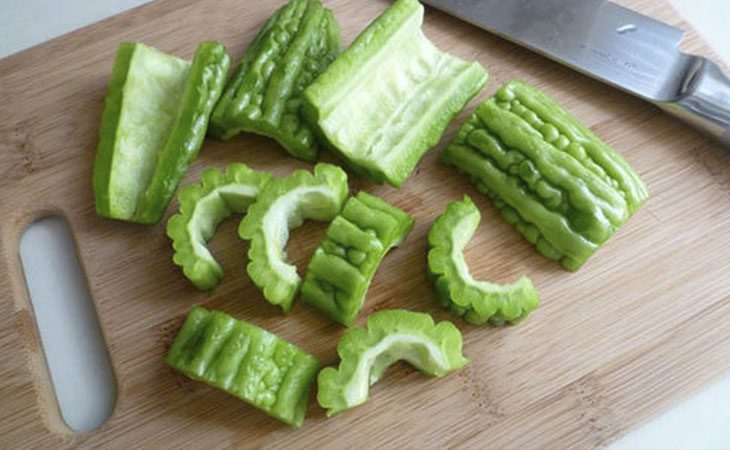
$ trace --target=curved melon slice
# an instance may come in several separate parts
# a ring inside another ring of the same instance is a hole
[[[330,367],[323,369],[318,376],[318,401],[330,416],[367,402],[370,387],[380,379],[390,365],[399,360],[404,360],[427,376],[441,377],[464,366],[469,362],[462,354],[462,338],[460,332],[452,323],[445,321],[435,324],[430,315],[402,310],[388,310],[375,313],[368,317],[368,329],[352,328],[346,331],[338,345],[338,350],[341,360],[338,368]]]
[[[180,206],[179,212],[170,217],[167,224],[167,234],[172,239],[175,252],[173,259],[174,263],[182,268],[186,277],[200,290],[210,290],[216,288],[223,276],[223,270],[207,248],[207,242],[212,236],[220,223],[234,213],[245,213],[264,187],[273,178],[268,173],[255,171],[241,163],[234,163],[227,167],[225,174],[214,168],[207,169],[202,173],[200,184],[193,184],[183,187],[178,196]]]
[[[331,164],[321,163],[315,166],[314,174],[304,170],[296,171],[286,178],[270,182],[249,210],[239,227],[239,235],[244,239],[250,240],[249,261],[247,272],[256,285],[262,289],[265,297],[270,303],[281,306],[284,312],[288,312],[302,281],[295,267],[286,261],[285,247],[289,237],[290,230],[301,225],[305,219],[324,221],[330,221],[337,215],[342,207],[348,191],[347,176],[343,170]]]
[[[470,273],[462,251],[474,235],[481,218],[479,211],[467,195],[463,200],[449,203],[445,212],[435,220],[428,237],[430,249],[428,256],[429,272],[434,280],[439,297],[443,305],[472,324],[481,324],[488,321],[494,325],[500,325],[504,323],[515,323],[525,317],[539,305],[539,295],[530,280],[525,275],[513,284],[503,285],[475,280]]]

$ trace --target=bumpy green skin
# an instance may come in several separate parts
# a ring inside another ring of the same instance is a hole
[[[302,224],[305,219],[324,221],[330,221],[340,212],[348,191],[347,176],[343,170],[331,164],[321,163],[315,166],[313,174],[304,170],[296,171],[286,178],[272,181],[265,187],[240,224],[239,233],[242,239],[250,240],[248,274],[257,286],[263,290],[264,296],[270,303],[281,306],[285,313],[289,311],[301,284],[301,279],[296,271],[296,267],[286,262],[285,248],[290,230]]]
[[[505,220],[512,225],[547,258],[558,261],[568,270],[576,270],[648,199],[648,191],[636,173],[621,156],[600,140],[587,128],[539,90],[519,81],[511,81],[501,88],[494,97],[481,104],[441,155],[441,160],[469,176],[481,192],[491,197]]]
[[[539,296],[531,282],[525,275],[511,285],[499,285],[487,282],[474,280],[469,272],[463,253],[463,249],[475,233],[481,218],[479,211],[469,197],[465,196],[464,200],[450,202],[444,213],[437,217],[428,235],[429,248],[428,267],[442,305],[472,324],[482,324],[488,322],[494,325],[511,324],[517,323],[539,306]]]
[[[178,195],[180,207],[179,212],[171,216],[167,223],[167,234],[172,239],[175,252],[173,259],[174,263],[182,268],[185,276],[200,290],[210,290],[216,288],[223,276],[223,270],[206,246],[207,241],[212,237],[218,225],[233,213],[245,213],[271,179],[271,175],[265,172],[256,172],[240,162],[228,165],[225,174],[214,168],[206,169],[201,175],[201,183],[185,186]]]
[[[317,358],[305,352],[296,346],[260,328],[217,311],[209,311],[201,307],[193,307],[165,358],[166,363],[176,370],[191,378],[221,389],[241,399],[289,425],[301,428],[305,416],[311,386],[319,366]]]
[[[137,130],[118,130],[121,114],[134,114],[134,111],[122,111],[126,80],[134,52],[142,44],[122,43],[119,48],[107,95],[94,171],[94,186],[96,209],[101,216],[147,224],[159,222],[179,183],[198,153],[207,129],[209,116],[222,91],[230,61],[224,46],[217,42],[204,42],[198,47],[174,113],[174,120],[156,153],[154,170],[135,206],[134,210],[121,213],[110,206],[110,180],[118,140],[128,138],[128,134]],[[149,105],[152,109],[158,105]]]
[[[303,301],[316,307],[326,315],[347,327],[354,321],[362,308],[369,285],[376,270],[383,258],[392,247],[399,245],[413,228],[415,222],[409,214],[389,204],[377,197],[363,191],[348,199],[342,211],[329,226],[325,239],[315,252],[310,262],[301,291],[301,297]]]
[[[422,33],[423,8],[417,0],[398,0],[365,29],[346,51],[318,78],[303,92],[304,112],[307,120],[316,125],[322,139],[339,154],[355,172],[377,183],[386,182],[397,187],[401,186],[427,150],[437,144],[450,121],[486,83],[487,73],[478,62],[466,62],[438,50]]]
[[[293,156],[312,162],[316,161],[319,151],[319,145],[310,127],[301,120],[301,92],[339,55],[341,44],[340,31],[331,11],[323,7],[317,0],[292,0],[273,15],[260,31],[230,80],[211,117],[211,135],[227,140],[244,130],[274,138]]]
[[[338,368],[330,367],[323,369],[318,375],[318,392],[317,399],[320,405],[327,410],[328,417],[364,403],[368,400],[369,387],[378,381],[390,365],[399,360],[405,360],[425,375],[441,377],[464,366],[470,362],[462,356],[462,338],[460,332],[452,323],[445,321],[435,324],[430,315],[402,310],[385,310],[368,316],[368,329],[352,328],[347,330],[341,339],[337,348],[341,361]]]

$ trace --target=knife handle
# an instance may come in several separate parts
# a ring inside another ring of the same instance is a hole
[[[716,63],[704,57],[688,55],[683,78],[678,85],[677,94],[673,101],[657,103],[658,105],[670,113],[677,116],[720,141],[725,147],[730,148],[730,78],[727,77]]]

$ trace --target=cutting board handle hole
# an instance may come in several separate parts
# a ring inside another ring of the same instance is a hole
[[[95,308],[90,296],[85,275],[79,263],[75,241],[67,222],[59,216],[49,216],[32,223],[24,232],[20,241],[19,250],[28,291],[31,301],[57,402],[64,422],[75,432],[87,432],[97,429],[106,422],[111,415],[117,400],[117,384],[99,324]]]

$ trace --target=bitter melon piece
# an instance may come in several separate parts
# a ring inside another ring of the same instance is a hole
[[[305,352],[298,347],[265,330],[244,321],[238,320],[218,311],[209,311],[201,307],[193,307],[174,341],[165,359],[166,363],[176,370],[193,379],[204,382],[239,398],[282,421],[296,427],[302,426],[308,403],[310,389],[319,367],[317,358]]]
[[[105,217],[147,224],[159,222],[177,187],[192,161],[196,158],[206,132],[209,116],[222,91],[230,61],[224,46],[217,42],[203,42],[199,46],[191,63],[139,43],[122,43],[118,48],[113,71],[107,92],[94,168],[93,185],[97,213]]]
[[[486,83],[487,73],[479,63],[463,61],[439,50],[422,33],[423,7],[417,0],[397,0],[387,10],[366,28],[337,60],[304,91],[304,114],[310,122],[316,124],[324,141],[340,154],[355,172],[377,183],[387,182],[397,188],[405,181],[427,150],[438,143],[444,131],[453,118]]]
[[[330,367],[323,369],[318,375],[318,391],[317,400],[330,416],[367,402],[370,387],[380,379],[390,365],[399,360],[404,360],[427,376],[441,377],[464,366],[469,362],[462,354],[462,338],[460,332],[451,322],[445,321],[435,324],[430,315],[402,310],[384,310],[368,316],[367,330],[362,328],[352,328],[347,330],[340,341],[337,348],[341,361],[338,368]]]
[[[469,176],[481,192],[491,197],[505,220],[512,225],[547,258],[558,261],[568,270],[576,270],[648,199],[648,191],[637,174],[620,155],[600,140],[587,128],[539,90],[520,81],[511,81],[501,88],[494,97],[480,104],[441,155],[441,160]]]
[[[208,249],[206,243],[213,235],[218,225],[233,213],[245,213],[264,187],[271,179],[271,174],[255,171],[241,163],[234,163],[227,167],[225,174],[214,168],[209,168],[202,172],[200,184],[191,184],[181,189],[178,198],[180,206],[179,212],[171,216],[167,223],[167,234],[172,239],[175,252],[173,259],[174,263],[182,268],[184,274],[198,289],[205,290],[214,289],[223,277],[223,270]]]
[[[303,122],[301,114],[301,93],[339,55],[341,42],[339,29],[331,11],[323,7],[317,0],[292,0],[275,12],[259,32],[229,82],[211,117],[211,134],[223,139],[229,139],[243,130],[275,138],[291,155],[312,162],[317,160],[319,145],[309,125]]]
[[[327,221],[331,220],[339,213],[348,191],[347,176],[341,168],[330,164],[320,163],[315,166],[313,174],[304,170],[296,171],[284,179],[272,180],[263,190],[242,221],[239,227],[239,234],[243,239],[250,240],[249,261],[247,272],[256,285],[262,289],[265,297],[270,303],[281,306],[285,313],[289,311],[302,281],[296,271],[296,267],[286,262],[286,256],[284,250],[288,240],[290,230],[302,224],[304,219]]]
[[[442,305],[472,324],[482,324],[488,321],[492,324],[515,323],[522,319],[539,306],[539,296],[531,282],[525,275],[516,282],[508,285],[500,285],[484,281],[473,280],[462,251],[473,236],[479,224],[481,216],[479,211],[469,197],[465,196],[463,200],[450,202],[444,213],[437,217],[428,235],[429,246],[428,261],[429,272],[433,279]]]
[[[301,291],[302,300],[314,306],[334,320],[348,327],[355,319],[362,308],[369,285],[376,270],[383,258],[391,248],[402,242],[413,227],[414,222],[411,216],[405,212],[368,193],[361,191],[354,197],[348,199],[342,211],[329,226],[325,239],[315,252],[310,262]]]

